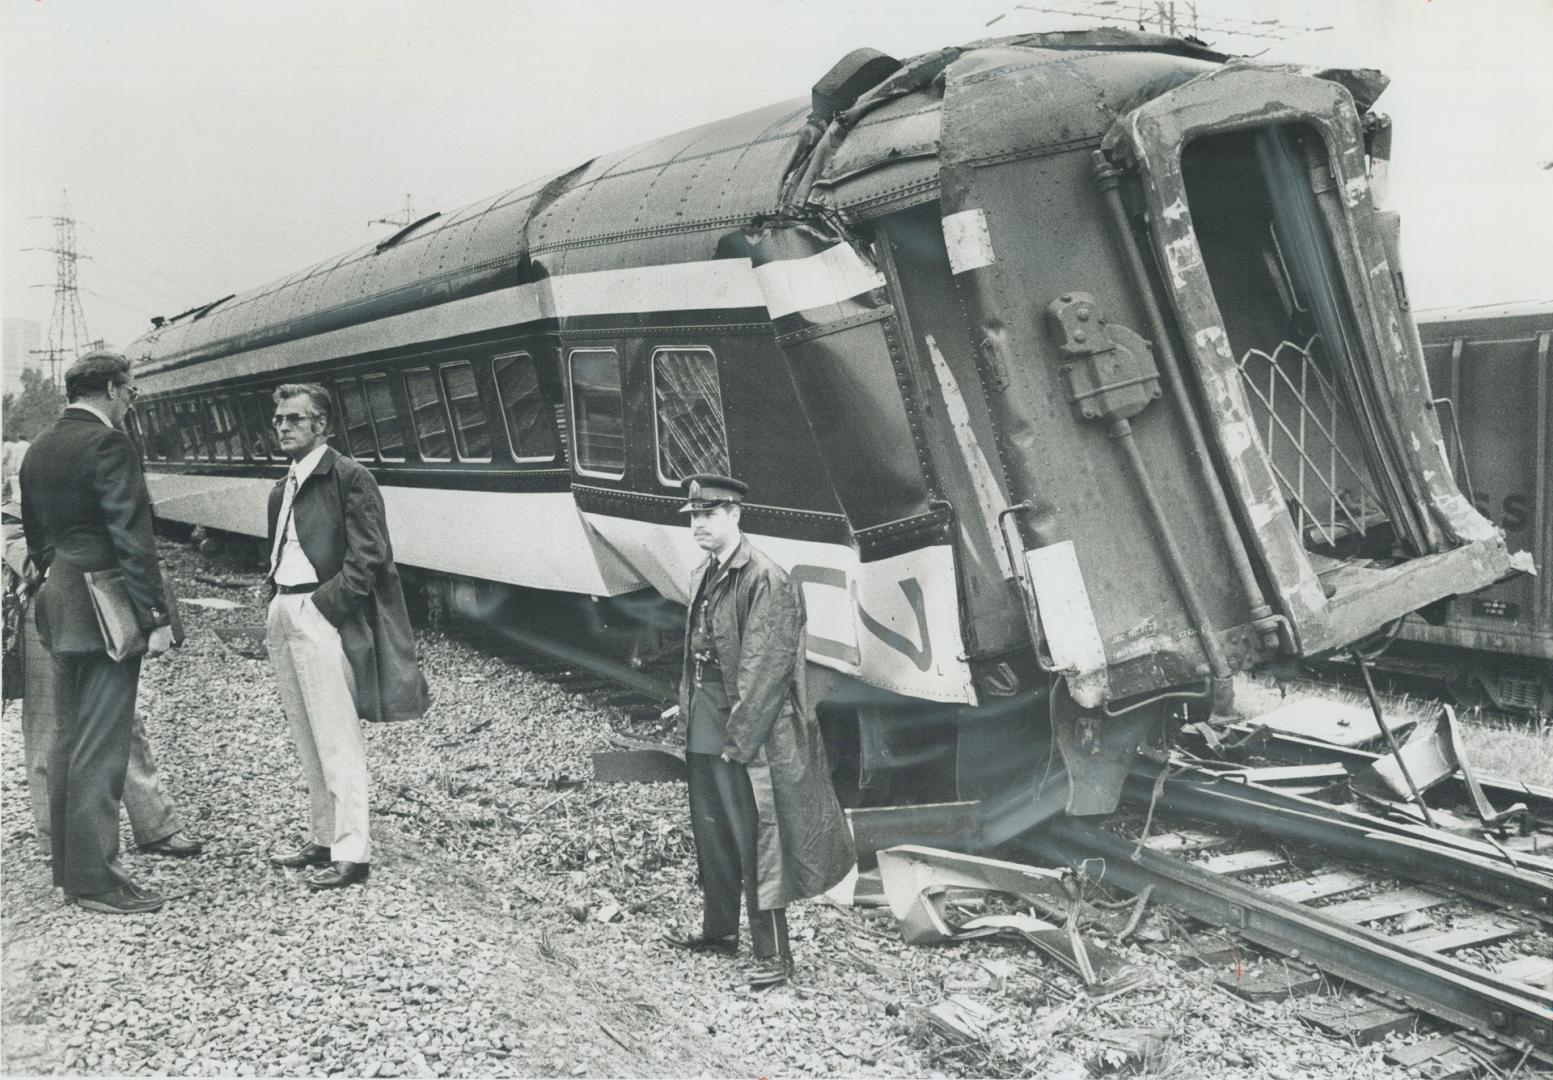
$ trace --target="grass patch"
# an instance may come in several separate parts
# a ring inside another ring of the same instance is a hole
[[[1461,724],[1461,735],[1468,761],[1476,774],[1500,780],[1546,786],[1553,782],[1553,727],[1544,726],[1539,729],[1530,723],[1515,723],[1467,716]]]
[[[1475,775],[1513,783],[1523,782],[1544,787],[1553,782],[1553,727],[1507,721],[1458,710],[1459,727],[1467,760]],[[1368,710],[1370,705],[1364,691],[1326,684],[1301,682],[1270,686],[1254,678],[1240,676],[1235,679],[1235,713],[1249,721],[1281,706],[1300,700],[1324,699]],[[1379,696],[1388,722],[1398,724],[1406,718],[1421,721],[1438,715],[1439,702],[1409,694],[1398,695],[1381,692]],[[1382,751],[1384,746],[1371,746],[1371,750]]]

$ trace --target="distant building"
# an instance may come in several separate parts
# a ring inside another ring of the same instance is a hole
[[[33,367],[47,371],[47,363],[34,352],[42,347],[42,327],[37,321],[15,317],[7,317],[0,321],[3,326],[3,348],[0,352],[0,361],[3,365],[3,389],[5,393],[19,393],[21,388],[21,372],[26,367]]]

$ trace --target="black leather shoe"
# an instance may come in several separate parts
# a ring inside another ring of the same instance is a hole
[[[368,879],[371,864],[342,861],[333,861],[329,866],[307,877],[306,884],[313,889],[328,889],[345,887]]]
[[[193,839],[180,831],[171,835],[140,846],[141,851],[152,854],[182,858],[196,856],[203,851],[203,842]]]
[[[159,894],[131,885],[126,885],[103,893],[87,895],[78,895],[73,897],[75,903],[84,910],[109,914],[137,914],[154,912],[163,905],[164,899]]]
[[[766,957],[756,959],[747,971],[747,981],[749,986],[757,989],[771,987],[784,984],[791,978],[794,972],[794,965],[791,957]]]
[[[331,861],[330,848],[309,842],[300,849],[287,855],[273,856],[269,860],[272,865],[292,869],[328,865]]]
[[[720,936],[709,936],[703,933],[691,934],[670,930],[662,935],[663,940],[673,947],[696,953],[712,953],[729,956],[736,955],[738,948],[738,935]]]

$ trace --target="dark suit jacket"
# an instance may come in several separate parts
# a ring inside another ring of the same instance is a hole
[[[429,704],[429,692],[416,660],[413,635],[391,546],[381,494],[368,469],[329,447],[294,498],[293,511],[299,543],[321,582],[312,601],[340,634],[342,646],[353,672],[358,714],[372,720],[396,720],[422,716]],[[269,550],[273,551],[285,484],[284,477],[271,491],[268,503]]]
[[[106,649],[86,589],[84,572],[122,568],[139,625],[147,631],[170,622],[155,545],[151,505],[137,452],[129,436],[82,409],[67,409],[56,424],[36,440],[23,462],[20,475],[23,522],[30,557],[37,567],[50,571],[36,601],[40,634],[51,652],[90,653]]]

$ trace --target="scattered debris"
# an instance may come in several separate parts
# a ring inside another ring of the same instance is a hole
[[[1488,800],[1470,767],[1453,708],[1442,704],[1439,717],[1417,726],[1400,750],[1400,763],[1395,755],[1382,757],[1355,775],[1349,784],[1355,792],[1383,805],[1413,802],[1406,777],[1411,776],[1420,794],[1458,773],[1469,795],[1472,808],[1482,826],[1504,837],[1511,822],[1525,828],[1530,822],[1530,812],[1524,803],[1516,803],[1503,810],[1496,810]]]
[[[1113,1027],[1096,1030],[1088,1036],[1101,1045],[1096,1052],[1087,1057],[1085,1063],[1092,1073],[1099,1076],[1117,1075],[1156,1074],[1168,1053],[1167,1041],[1172,1033],[1168,1028]]]
[[[1283,705],[1257,718],[1257,724],[1276,732],[1313,739],[1345,747],[1357,747],[1383,738],[1383,734],[1370,708],[1317,698],[1306,698]],[[1412,722],[1404,717],[1391,725],[1398,732]]]
[[[1105,949],[1085,942],[1077,929],[1077,905],[1071,905],[1067,925],[1060,927],[1029,914],[992,914],[952,920],[950,907],[959,908],[955,915],[963,916],[965,892],[999,892],[1025,899],[1059,890],[1071,873],[907,844],[878,852],[879,870],[885,894],[904,940],[913,945],[931,945],[1009,934],[1029,943],[1079,975],[1087,987],[1102,993],[1139,983],[1138,973]]]

